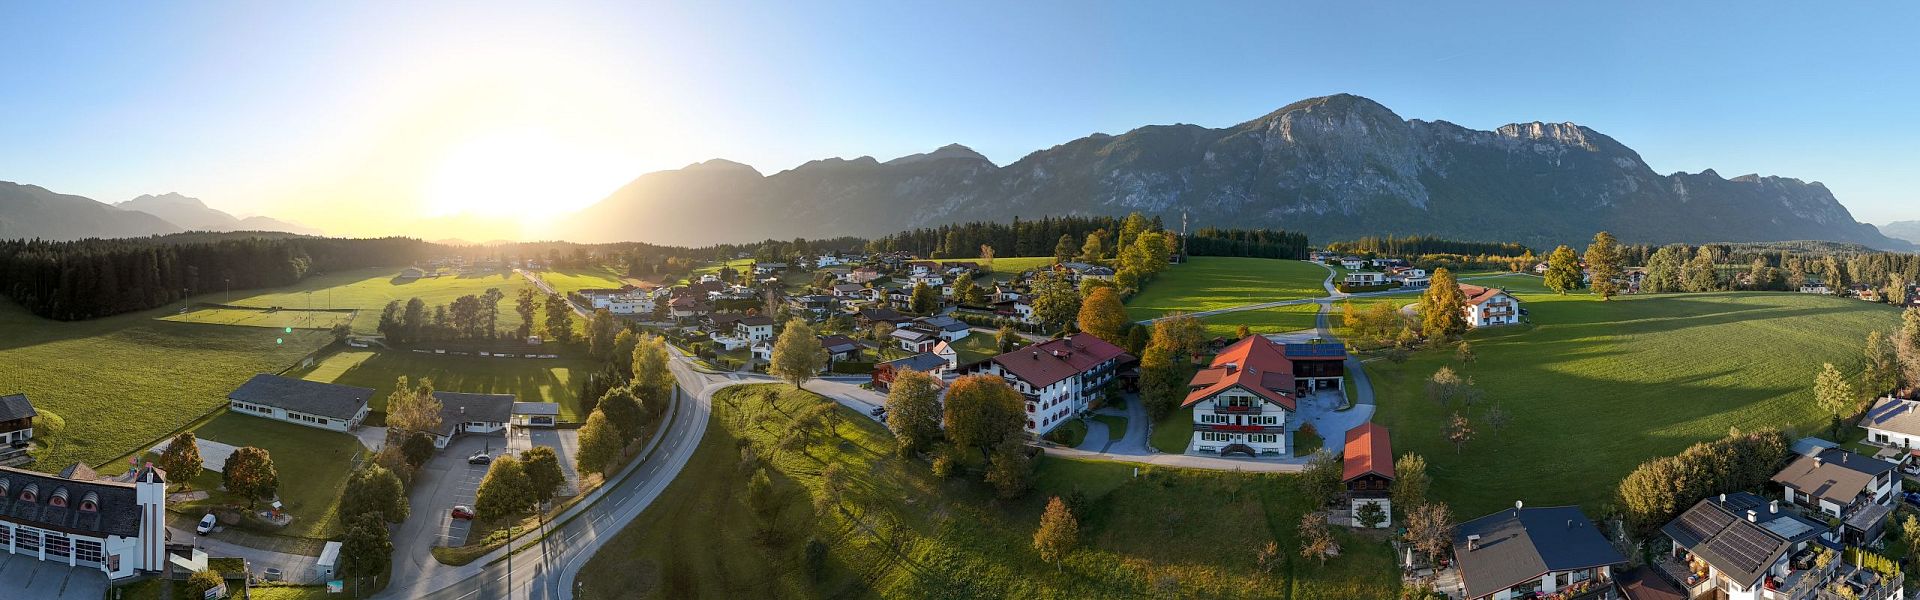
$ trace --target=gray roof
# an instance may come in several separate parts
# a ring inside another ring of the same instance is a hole
[[[945,359],[930,353],[922,353],[899,359],[884,363],[896,369],[909,369],[924,372],[929,372],[935,369],[944,368],[947,364]]]
[[[257,375],[229,394],[228,399],[314,415],[344,420],[351,420],[366,406],[375,390],[371,389],[303,380],[263,373]]]
[[[939,316],[925,317],[917,320],[922,324],[928,327],[942,331],[958,331],[970,329],[970,326],[963,322],[950,316]]]
[[[892,332],[891,337],[892,337],[915,343],[934,338],[934,334],[917,329],[907,328],[899,328]]]
[[[1888,397],[1880,399],[1868,410],[1859,423],[1861,427],[1888,431],[1911,435],[1920,436],[1920,401]]]
[[[142,515],[133,482],[67,479],[48,474],[7,467],[0,468],[0,520],[71,533],[77,533],[98,537],[113,535],[132,537],[139,534]],[[67,507],[51,506],[51,499],[61,490],[65,490]],[[97,507],[96,511],[88,512],[79,510],[82,501],[90,497]],[[33,486],[36,498],[33,502],[22,501],[22,493]]]
[[[33,417],[38,414],[25,394],[15,394],[6,396],[0,396],[0,421],[8,421]]]
[[[450,435],[458,423],[471,422],[505,423],[509,421],[515,404],[514,396],[510,394],[490,394],[435,391],[433,396],[442,403],[442,435]]]
[[[1793,442],[1791,449],[1794,454],[1799,455],[1811,456],[1825,450],[1838,447],[1837,443],[1827,440],[1815,437],[1803,437]]]
[[[560,412],[559,404],[550,402],[513,402],[511,414],[518,415],[551,416],[558,416]]]
[[[1624,565],[1628,560],[1612,547],[1601,533],[1576,506],[1508,509],[1461,524],[1454,537],[1454,553],[1469,598],[1485,596],[1552,572],[1612,565]],[[1479,539],[1470,546],[1468,538],[1477,534]]]
[[[1708,563],[1743,587],[1754,586],[1767,570],[1798,543],[1814,538],[1829,529],[1827,525],[1787,510],[1783,511],[1755,494],[1738,492],[1700,501],[1661,529],[1674,542]],[[1754,520],[1748,520],[1749,510]]]
[[[1841,449],[1825,449],[1816,455],[1797,457],[1770,480],[1788,486],[1815,497],[1833,501],[1843,506],[1850,504],[1871,486],[1874,479],[1895,469],[1896,464]]]

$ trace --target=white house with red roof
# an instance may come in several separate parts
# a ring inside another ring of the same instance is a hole
[[[1520,301],[1501,289],[1484,287],[1466,284],[1458,284],[1465,298],[1464,313],[1469,327],[1482,327],[1498,325],[1515,324],[1520,322]]]
[[[1087,409],[1088,404],[1106,384],[1112,381],[1122,366],[1135,360],[1122,349],[1093,335],[1080,333],[1068,337],[1050,340],[996,356],[971,367],[969,371],[1001,376],[1026,398],[1026,431],[1035,435],[1045,434],[1069,418]]]
[[[1363,506],[1370,504],[1377,505],[1384,517],[1376,527],[1389,528],[1391,521],[1391,485],[1395,478],[1394,461],[1387,430],[1378,424],[1367,422],[1347,431],[1343,453],[1343,482],[1346,487],[1350,506],[1350,515],[1356,525],[1360,525],[1359,513]]]
[[[1194,409],[1194,431],[1189,451],[1221,454],[1242,453],[1251,456],[1290,456],[1292,447],[1289,426],[1300,396],[1321,389],[1339,389],[1346,355],[1344,346],[1337,343],[1278,344],[1258,335],[1246,337],[1216,354],[1210,366],[1194,374],[1183,406]]]

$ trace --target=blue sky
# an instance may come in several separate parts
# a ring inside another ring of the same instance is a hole
[[[1516,121],[1574,121],[1635,147],[1658,172],[1713,168],[1726,177],[1752,172],[1823,181],[1863,221],[1920,218],[1920,198],[1907,185],[1920,145],[1920,45],[1911,34],[1920,5],[1887,2],[1860,9],[1760,3],[1681,7],[1660,3],[1130,3],[1114,2],[630,3],[232,3],[0,4],[0,177],[110,202],[176,190],[232,212],[290,217],[343,233],[390,233],[363,217],[376,210],[386,225],[467,208],[509,215],[535,194],[543,207],[584,206],[641,173],[723,156],[772,172],[828,156],[889,158],[958,141],[1002,163],[1085,134],[1180,122],[1219,127],[1251,119],[1298,99],[1342,91],[1374,98],[1407,118],[1442,119],[1485,130]],[[469,207],[448,202],[477,190],[513,192]]]

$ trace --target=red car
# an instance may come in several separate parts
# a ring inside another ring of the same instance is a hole
[[[469,507],[463,505],[459,505],[452,508],[451,515],[453,519],[472,520],[475,516],[473,510]]]

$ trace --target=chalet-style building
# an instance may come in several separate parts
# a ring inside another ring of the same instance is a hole
[[[237,413],[341,432],[347,432],[359,426],[369,412],[368,403],[375,390],[364,388],[310,381],[263,373],[258,374],[229,394],[230,408]]]
[[[1520,323],[1519,300],[1508,294],[1502,289],[1477,286],[1466,284],[1458,284],[1465,298],[1464,314],[1469,327],[1481,327]]]
[[[1832,448],[1796,457],[1771,480],[1781,485],[1784,497],[1788,502],[1843,521],[1843,542],[1863,546],[1878,540],[1884,532],[1886,517],[1894,509],[1901,478],[1897,473],[1895,464],[1842,449]]]
[[[1346,488],[1350,506],[1350,514],[1356,526],[1360,526],[1359,512],[1364,505],[1376,505],[1384,517],[1376,527],[1387,528],[1391,522],[1391,485],[1395,478],[1394,459],[1387,430],[1378,424],[1367,422],[1347,431],[1343,454],[1343,482]]]
[[[1712,597],[1714,590],[1728,598],[1772,598],[1799,599],[1812,597],[1823,577],[1823,570],[1793,559],[1825,536],[1832,538],[1832,528],[1825,523],[1781,508],[1779,501],[1769,501],[1751,493],[1739,492],[1701,500],[1661,529],[1671,541],[1669,556],[1687,572],[1678,575],[1691,597]]]
[[[16,444],[22,444],[31,439],[34,433],[33,422],[38,413],[25,394],[0,396],[0,445],[10,446]]]
[[[1194,431],[1190,449],[1198,452],[1290,456],[1292,451],[1291,418],[1300,396],[1318,389],[1338,389],[1344,372],[1345,347],[1337,343],[1278,344],[1255,334],[1232,344],[1217,353],[1208,368],[1198,371],[1189,382],[1189,392],[1181,406],[1194,408]]]
[[[1458,525],[1453,542],[1454,563],[1459,570],[1465,598],[1472,600],[1511,600],[1558,593],[1583,599],[1620,599],[1612,577],[1616,569],[1624,570],[1628,562],[1576,506],[1526,508],[1516,501],[1517,506]]]
[[[166,488],[165,473],[148,462],[125,474],[102,479],[80,463],[59,475],[0,466],[0,546],[13,556],[99,570],[110,579],[121,579],[141,573],[167,569]]]
[[[888,391],[894,379],[901,371],[910,370],[928,373],[938,378],[947,373],[947,364],[945,360],[930,353],[923,353],[903,358],[876,364],[871,374],[872,387],[880,392]]]
[[[959,366],[959,356],[957,350],[949,343],[943,340],[936,344],[931,353],[945,361],[946,365],[949,370],[957,369]]]
[[[490,433],[504,430],[512,420],[512,412],[516,403],[513,394],[484,394],[435,391],[432,396],[442,403],[440,430],[428,433],[433,436],[435,447],[444,449],[455,436],[472,433]]]
[[[1027,421],[1024,428],[1030,434],[1043,435],[1073,415],[1083,411],[1104,386],[1112,381],[1123,366],[1136,360],[1122,349],[1093,335],[1081,333],[1039,343],[970,365],[968,371],[1000,376],[1026,397]]]

